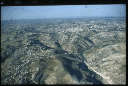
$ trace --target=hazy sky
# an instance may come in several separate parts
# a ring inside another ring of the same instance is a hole
[[[60,5],[55,6],[57,5],[51,6],[7,6],[1,7],[1,19],[4,20],[11,20],[11,16],[13,20],[16,19],[34,19],[51,18],[62,18],[79,17],[98,17],[111,16],[115,17],[116,16],[122,17],[126,17],[126,5],[124,4],[110,4],[112,5],[108,4],[110,5],[62,5],[58,6]]]

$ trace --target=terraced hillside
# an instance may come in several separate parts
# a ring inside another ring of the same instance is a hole
[[[75,19],[61,19],[29,20],[25,20],[1,21],[1,84],[14,84],[12,85],[19,84],[126,84],[126,18],[79,18]]]

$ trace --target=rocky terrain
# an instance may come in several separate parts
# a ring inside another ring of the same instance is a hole
[[[10,84],[14,85],[25,84],[126,84],[126,18],[78,18],[74,19],[55,19],[33,20],[25,20],[1,21],[1,84]]]

